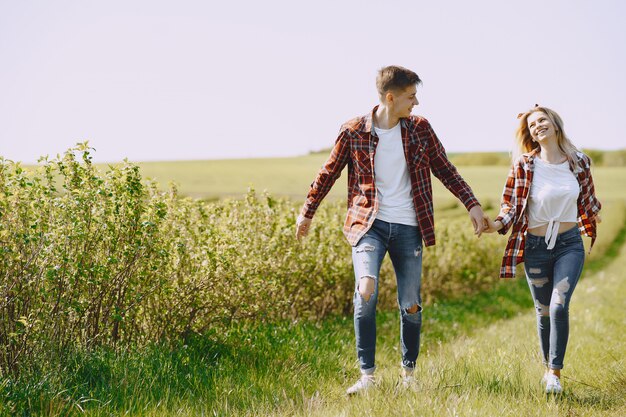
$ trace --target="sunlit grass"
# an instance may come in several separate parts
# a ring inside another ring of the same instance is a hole
[[[351,317],[337,317],[318,323],[289,323],[231,328],[228,334],[197,337],[174,347],[157,346],[139,351],[118,352],[100,351],[76,353],[56,372],[24,374],[19,381],[5,382],[0,389],[4,402],[0,407],[3,415],[12,415],[10,400],[15,406],[27,404],[29,410],[21,415],[82,415],[99,416],[122,415],[158,416],[173,415],[267,415],[288,416],[385,415],[464,416],[621,415],[625,410],[623,393],[626,388],[622,310],[626,287],[622,274],[626,261],[623,229],[615,246],[623,249],[606,269],[598,269],[599,263],[588,264],[587,275],[578,286],[571,306],[572,328],[563,381],[567,391],[560,399],[548,398],[542,393],[539,381],[543,371],[539,361],[533,311],[524,279],[498,282],[492,291],[471,299],[438,303],[425,309],[422,350],[417,369],[418,382],[410,391],[399,388],[398,315],[394,311],[378,314],[378,361],[379,389],[365,396],[347,399],[344,389],[358,377]]]
[[[626,288],[621,275],[626,263],[624,245],[611,243],[618,237],[623,241],[624,208],[621,182],[625,168],[596,168],[594,172],[599,196],[605,203],[599,237],[572,305],[572,337],[563,378],[568,392],[558,400],[544,397],[537,382],[541,376],[530,296],[523,278],[513,281],[494,281],[493,289],[474,297],[444,301],[425,307],[421,357],[418,363],[418,384],[409,392],[398,390],[399,367],[398,316],[396,311],[379,313],[378,361],[380,388],[366,397],[346,398],[343,391],[358,377],[351,317],[334,317],[319,323],[285,322],[272,325],[231,327],[226,333],[205,335],[182,342],[159,345],[141,349],[80,351],[67,354],[62,361],[52,355],[46,363],[31,363],[17,379],[0,377],[0,415],[99,416],[122,415],[162,416],[167,415],[386,415],[466,416],[601,415],[625,415],[624,394],[626,390],[623,304]],[[461,172],[478,193],[498,200],[506,169],[463,167]],[[436,203],[447,207],[442,218],[466,215],[435,180]],[[501,236],[488,236],[484,239],[506,239]],[[293,182],[287,181],[281,186],[290,187]],[[608,265],[607,256],[616,260]],[[497,203],[488,210],[497,211]],[[499,265],[494,265],[494,279]]]
[[[204,161],[153,162],[139,163],[143,175],[157,180],[163,187],[167,187],[170,181],[177,183],[182,194],[200,198],[213,199],[227,197],[241,198],[250,186],[259,191],[267,190],[271,195],[289,197],[297,201],[303,201],[316,174],[324,162],[327,155],[314,154],[300,157]],[[509,166],[458,166],[459,171],[481,201],[498,205],[505,180],[509,170]],[[626,195],[621,180],[626,177],[626,167],[594,167],[593,172],[598,194],[605,199],[625,199]],[[452,204],[457,199],[433,176],[433,189],[436,206],[442,204]],[[342,174],[328,196],[331,199],[346,199],[347,169]]]

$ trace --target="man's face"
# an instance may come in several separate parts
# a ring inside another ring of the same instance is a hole
[[[416,95],[417,87],[413,85],[400,92],[395,92],[389,93],[392,95],[390,105],[395,115],[401,118],[406,118],[410,116],[413,107],[419,104]]]

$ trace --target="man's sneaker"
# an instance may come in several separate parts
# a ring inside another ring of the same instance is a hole
[[[563,390],[561,385],[559,377],[554,374],[550,373],[545,373],[543,380],[545,384],[545,392],[548,394],[560,394]]]
[[[364,392],[375,386],[375,381],[373,375],[362,375],[360,379],[352,386],[347,389],[347,394],[352,395]]]

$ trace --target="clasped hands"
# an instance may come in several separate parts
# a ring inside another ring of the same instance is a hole
[[[496,232],[502,228],[503,226],[502,222],[498,220],[494,221],[486,214],[482,210],[479,206],[474,206],[470,211],[470,216],[472,220],[474,227],[475,233],[479,238],[482,233],[492,233]],[[478,207],[480,209],[475,211],[475,216],[472,215],[472,210]],[[480,227],[476,227],[478,222]]]
[[[497,231],[502,228],[502,224],[499,220],[495,222],[488,217],[488,215],[483,212],[482,207],[478,205],[470,208],[469,215],[471,220],[474,228],[474,233],[479,237],[484,233],[492,233]]]

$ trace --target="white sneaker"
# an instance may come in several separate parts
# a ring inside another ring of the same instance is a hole
[[[562,386],[561,386],[559,377],[554,374],[550,373],[546,373],[543,378],[545,385],[545,392],[548,394],[560,394],[563,390]]]
[[[411,370],[403,369],[401,383],[403,388],[408,389],[415,381],[414,374],[413,370]]]
[[[364,392],[374,387],[375,383],[374,377],[371,375],[362,375],[360,379],[353,385],[347,389],[346,394],[351,395]]]

